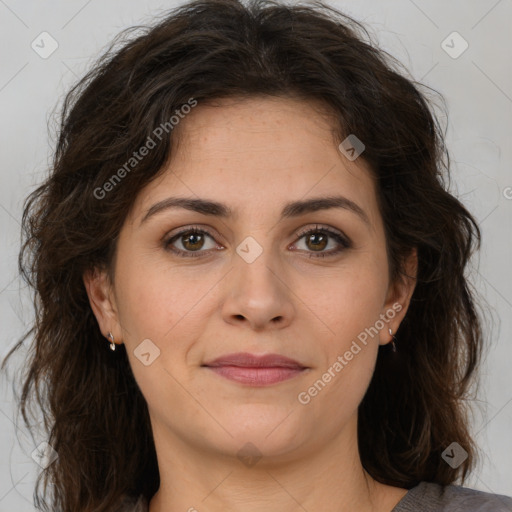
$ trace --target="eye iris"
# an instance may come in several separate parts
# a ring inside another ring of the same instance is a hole
[[[316,233],[310,234],[307,238],[307,243],[312,242],[315,249],[319,249],[321,250],[325,248],[327,242],[327,238],[324,234],[320,233]],[[320,238],[324,239],[320,242],[318,242],[319,237]]]
[[[198,233],[192,233],[183,236],[183,241],[184,239],[183,245],[186,249],[191,250],[196,250],[201,248],[204,243],[204,239],[202,234]],[[186,244],[190,244],[196,247],[191,247]],[[198,244],[201,246],[197,247],[197,245]],[[196,240],[200,240],[199,242]]]
[[[204,246],[204,236],[203,232],[193,231],[181,235],[182,244],[185,249],[190,252],[196,252]],[[322,252],[328,244],[329,235],[322,231],[316,231],[304,236],[306,237],[306,245],[315,252]]]

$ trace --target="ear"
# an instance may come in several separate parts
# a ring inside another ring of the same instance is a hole
[[[116,303],[112,284],[110,282],[107,271],[96,268],[84,271],[83,280],[92,310],[97,320],[100,329],[103,335],[107,338],[109,331],[113,334],[116,343],[121,344],[121,330],[118,318]]]
[[[384,345],[393,340],[393,336],[388,333],[391,328],[393,335],[397,332],[401,323],[407,312],[416,284],[418,262],[417,249],[413,248],[404,261],[404,270],[405,274],[400,274],[395,283],[391,283],[388,292],[384,308],[382,313],[389,319],[386,324],[382,332],[380,344]]]

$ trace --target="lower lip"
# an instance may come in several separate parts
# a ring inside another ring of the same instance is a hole
[[[219,375],[230,380],[254,386],[263,386],[273,384],[287,380],[296,376],[303,372],[305,368],[268,367],[247,367],[225,366],[207,367]]]

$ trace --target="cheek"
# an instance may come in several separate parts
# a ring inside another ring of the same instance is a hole
[[[324,276],[313,288],[309,286],[309,295],[298,295],[302,297],[308,297],[304,301],[306,308],[313,312],[319,328],[337,338],[337,345],[341,344],[340,348],[365,329],[375,324],[379,317],[385,300],[387,289],[386,277],[380,268],[375,265],[362,265],[348,265],[331,276]]]
[[[119,302],[119,314],[121,319],[131,332],[135,332],[139,335],[161,337],[189,311],[197,300],[196,295],[200,292],[198,283],[193,283],[183,278],[183,273],[168,265],[163,265],[153,258],[137,255],[132,258],[120,260],[117,268],[116,279],[116,289]]]
[[[370,260],[365,264],[348,268],[338,276],[337,282],[330,281],[326,294],[329,300],[324,299],[318,308],[330,330],[329,336],[324,339],[327,358],[326,366],[318,371],[318,379],[328,382],[320,393],[322,397],[315,405],[321,408],[326,406],[340,422],[348,412],[357,408],[365,393],[372,377],[379,346],[379,321],[387,290],[387,277],[384,270],[386,262],[376,261],[373,265]]]
[[[179,303],[176,296],[178,292],[171,287],[166,286],[164,281],[152,278],[145,273],[139,272],[136,274],[132,274],[128,280],[124,281],[123,285],[118,286],[119,292],[119,317],[123,327],[127,330],[132,342],[136,342],[140,337],[159,339],[165,329],[164,322],[169,327],[173,322],[172,313],[175,309],[173,305]]]
[[[194,344],[194,340],[199,339],[206,328],[206,323],[214,312],[216,287],[219,277],[212,272],[202,275],[198,272],[152,264],[146,265],[139,260],[139,265],[129,264],[120,265],[118,280],[116,286],[119,308],[119,318],[124,331],[124,342],[132,354],[143,340],[149,339],[158,347],[160,353],[155,363],[169,369],[176,375],[186,371],[187,358],[196,357],[196,354],[188,355]]]
[[[314,310],[322,321],[316,323],[323,329],[317,340],[322,343],[323,363],[317,368],[315,373],[302,391],[306,393],[311,400],[308,407],[312,415],[317,417],[325,415],[326,410],[330,411],[329,416],[334,425],[343,424],[354,413],[364,396],[373,375],[379,344],[379,330],[374,327],[381,316],[385,290],[381,280],[371,272],[360,272],[349,272],[339,277],[336,283],[329,282],[329,287],[325,289],[325,294],[319,294]]]

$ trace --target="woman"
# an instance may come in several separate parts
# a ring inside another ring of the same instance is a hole
[[[512,510],[512,499],[460,486],[475,465],[476,449],[464,407],[482,352],[482,335],[476,300],[463,273],[475,248],[479,247],[480,231],[472,215],[444,188],[449,162],[439,124],[420,88],[402,76],[392,58],[363,39],[364,27],[326,5],[290,6],[258,1],[245,6],[235,0],[213,0],[183,4],[155,26],[110,52],[67,96],[52,174],[27,200],[23,219],[25,238],[20,257],[21,272],[37,293],[34,350],[23,385],[22,408],[30,397],[38,403],[50,429],[37,498],[41,510],[81,511],[313,511],[404,512],[414,510]]]

